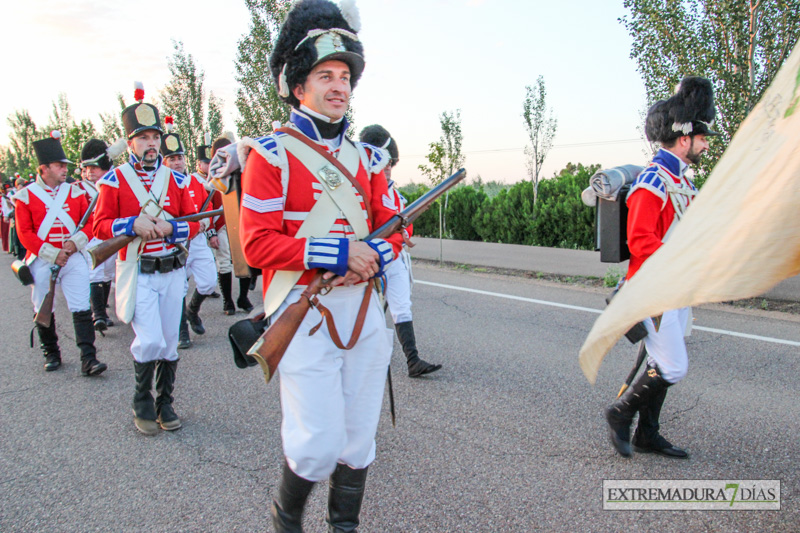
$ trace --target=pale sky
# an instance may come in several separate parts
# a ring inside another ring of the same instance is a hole
[[[570,162],[608,166],[645,162],[645,146],[638,129],[641,111],[646,105],[643,84],[630,55],[631,39],[617,19],[625,14],[621,0],[566,0],[548,3],[504,0],[358,0],[367,68],[353,94],[357,130],[374,123],[383,124],[398,142],[401,160],[393,175],[400,184],[424,181],[417,167],[440,134],[438,117],[442,112],[460,109],[468,176],[513,183],[527,177],[523,150],[526,135],[521,114],[526,85],[534,85],[539,74],[544,76],[550,105],[559,124],[554,146],[546,160],[543,175],[547,178]],[[249,29],[249,14],[242,0],[208,1],[154,0],[29,0],[25,2],[4,2],[0,14],[3,23],[2,80],[0,91],[0,145],[6,144],[9,130],[6,118],[16,109],[28,109],[39,127],[45,127],[59,92],[66,93],[76,120],[88,118],[100,127],[99,112],[117,111],[116,93],[132,101],[134,80],[143,81],[149,102],[169,79],[167,61],[172,52],[171,40],[179,40],[206,74],[206,87],[223,100],[227,128],[234,130],[236,81],[233,73],[237,42]]]

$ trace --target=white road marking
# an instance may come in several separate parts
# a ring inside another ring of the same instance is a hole
[[[493,292],[425,281],[415,279],[414,283],[447,289],[484,295],[554,307],[579,311],[587,312],[595,314],[601,314],[602,310],[542,300],[507,294]],[[800,347],[800,342],[796,341],[750,334],[714,328],[699,326],[693,326],[692,329],[702,331],[754,340],[771,343]]]

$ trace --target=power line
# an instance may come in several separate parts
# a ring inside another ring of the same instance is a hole
[[[598,146],[615,144],[634,143],[642,142],[641,138],[636,139],[628,139],[604,141],[597,141],[589,142],[553,145],[553,148],[582,147],[585,146]],[[520,148],[501,148],[481,150],[469,151],[464,152],[465,155],[473,154],[494,153],[513,152],[524,151],[524,147]],[[424,157],[428,154],[411,154],[406,157]]]

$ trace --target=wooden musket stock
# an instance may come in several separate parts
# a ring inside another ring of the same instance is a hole
[[[250,349],[247,353],[258,361],[262,369],[267,383],[274,376],[280,361],[312,304],[311,299],[328,287],[333,278],[323,280],[324,271],[319,271],[311,282],[303,292],[301,298],[296,302],[291,304],[267,329]],[[463,168],[426,193],[401,212],[365,237],[365,241],[378,238],[386,238],[408,226],[425,211],[441,196],[465,177],[466,172]]]
[[[120,235],[104,241],[92,249],[88,250],[92,261],[92,269],[97,267],[131,242],[137,237],[135,236]],[[173,220],[179,222],[183,221],[188,222],[195,222],[207,218],[217,216],[223,213],[222,209],[206,211],[172,219]]]

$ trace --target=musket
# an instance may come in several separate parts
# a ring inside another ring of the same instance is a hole
[[[41,304],[37,313],[34,318],[34,322],[39,325],[46,328],[50,326],[52,319],[52,313],[56,282],[62,267],[54,264],[51,268],[49,290]],[[82,230],[95,208],[99,195],[96,195],[91,201],[87,209],[83,215],[75,231],[70,238]]]
[[[641,340],[637,355],[637,357],[633,367],[617,395],[617,399],[629,388],[647,354],[644,340]]]
[[[312,305],[316,295],[331,288],[330,284],[334,278],[323,279],[324,271],[319,270],[315,276],[303,292],[301,298],[287,307],[285,311],[273,322],[250,349],[247,354],[253,357],[261,366],[267,384],[275,374],[279,363],[307,313]],[[465,177],[466,171],[462,168],[408,206],[404,211],[395,215],[380,227],[366,236],[364,240],[385,238],[407,227],[424,212],[441,196]]]
[[[92,261],[92,268],[95,268],[134,240],[137,236],[120,235],[104,241],[99,244],[88,251]],[[207,211],[192,214],[172,219],[177,222],[195,222],[207,218],[217,216],[223,214],[222,208],[217,210]]]

